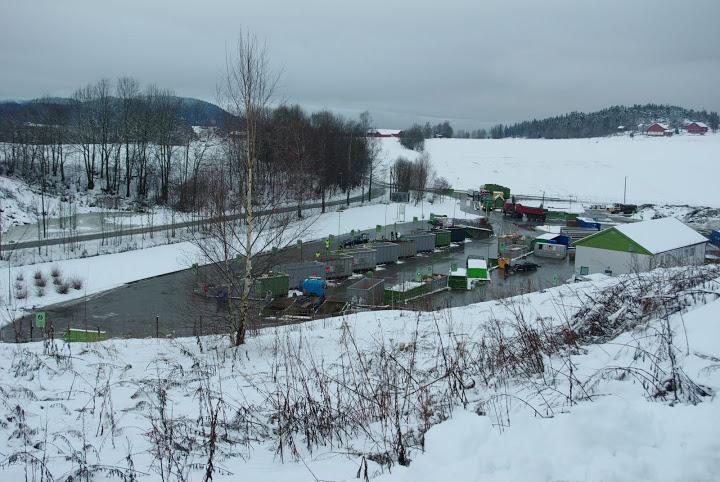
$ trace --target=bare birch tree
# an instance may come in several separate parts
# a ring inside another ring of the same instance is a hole
[[[256,196],[253,186],[260,142],[259,129],[263,117],[267,114],[279,77],[270,67],[267,46],[259,42],[256,36],[248,32],[241,32],[234,51],[226,54],[226,73],[225,82],[221,89],[221,93],[231,114],[243,119],[245,128],[244,149],[233,150],[235,157],[231,160],[242,184],[239,188],[241,195],[245,225],[245,238],[241,248],[244,261],[244,271],[238,318],[233,341],[235,345],[243,344],[249,319],[249,298],[253,278],[254,236],[256,235],[254,211]],[[263,193],[271,197],[273,193]]]

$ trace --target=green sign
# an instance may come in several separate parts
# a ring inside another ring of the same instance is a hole
[[[416,216],[413,217],[413,222],[416,223],[418,222],[418,217]]]
[[[198,274],[199,268],[197,263],[193,263],[191,268],[192,268],[193,273],[196,275]]]
[[[422,275],[420,271],[416,272],[416,280],[417,282],[421,282],[422,280]]]
[[[35,324],[36,328],[45,328],[46,324],[46,313],[44,312],[37,312],[35,318]]]
[[[380,233],[382,230],[382,226],[380,225],[376,225],[376,229],[375,227],[376,233]]]
[[[326,239],[325,241],[325,245],[326,249],[329,249],[330,247],[330,243],[331,243],[330,239]]]
[[[426,270],[428,275],[432,275],[433,271],[433,270],[432,266],[427,266]]]
[[[457,271],[458,267],[457,263],[451,263],[451,271]]]

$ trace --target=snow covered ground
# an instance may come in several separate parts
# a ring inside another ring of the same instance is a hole
[[[425,147],[438,174],[446,178],[453,187],[460,189],[476,189],[484,183],[496,183],[508,186],[516,193],[563,197],[574,196],[583,201],[619,202],[623,200],[624,179],[627,175],[627,199],[629,203],[686,204],[700,206],[720,207],[720,191],[717,187],[717,181],[720,177],[720,135],[710,134],[703,136],[680,135],[669,138],[633,137],[622,136],[584,139],[552,140],[506,139],[493,140],[439,139],[426,140]],[[382,139],[383,155],[386,163],[391,163],[400,155],[411,158],[415,153],[402,147],[397,139]]]
[[[8,272],[0,276],[0,305],[11,307],[0,314],[0,323],[5,324],[12,318],[22,314],[24,309],[32,309],[81,297],[114,288],[133,281],[189,268],[193,263],[206,264],[196,244],[188,241],[178,243],[97,256],[57,261],[50,261],[16,266],[17,261],[12,261]],[[430,212],[452,216],[461,213],[459,202],[450,199],[432,204],[424,202],[417,205],[392,203],[367,205],[310,216],[311,225],[302,231],[302,238],[307,241],[350,232],[352,230],[365,230],[396,222],[412,221],[413,217],[428,219]],[[51,283],[51,271],[55,268],[61,272],[63,279],[79,278],[84,284],[80,290],[71,289],[66,295],[57,293]],[[39,270],[50,281],[42,296],[38,296],[34,284],[34,273]],[[15,299],[14,293],[17,282],[26,288],[27,298]],[[3,262],[1,272],[8,271],[7,262]],[[8,291],[11,298],[8,304]]]
[[[720,468],[720,402],[715,395],[720,388],[720,269],[684,268],[626,277],[595,277],[593,281],[554,288],[544,292],[431,313],[373,312],[264,330],[251,335],[246,345],[232,349],[225,338],[118,340],[90,344],[38,343],[0,346],[0,435],[6,442],[0,455],[0,478],[5,480],[63,478],[102,478],[109,473],[116,480],[202,480],[210,458],[216,471],[212,480],[304,481],[333,480],[436,481],[661,480],[665,481],[714,480]]]

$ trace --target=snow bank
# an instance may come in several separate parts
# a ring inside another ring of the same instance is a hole
[[[552,481],[561,480],[584,481],[667,481],[714,480],[720,467],[720,440],[717,436],[720,425],[720,403],[714,401],[696,406],[669,406],[636,399],[625,399],[611,395],[592,404],[582,404],[552,418],[543,418],[526,415],[516,418],[501,433],[488,416],[480,416],[470,411],[458,411],[451,419],[432,428],[426,436],[426,452],[418,456],[409,467],[396,469],[393,474],[376,479],[387,482],[433,482],[441,480],[464,481]]]

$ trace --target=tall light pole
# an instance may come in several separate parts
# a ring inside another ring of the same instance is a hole
[[[625,176],[624,179],[624,191],[623,200],[623,204],[626,204],[626,198],[627,180],[627,176]]]

